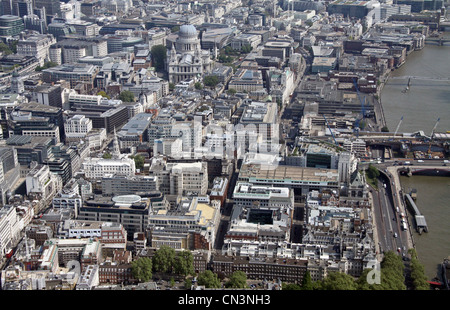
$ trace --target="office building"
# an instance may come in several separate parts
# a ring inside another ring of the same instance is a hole
[[[141,196],[147,196],[159,190],[159,181],[157,177],[153,176],[144,176],[142,175],[130,176],[107,174],[102,177],[101,181],[102,189],[102,195],[106,196],[117,195],[122,195],[137,194]]]
[[[44,82],[49,83],[54,83],[60,80],[65,80],[70,83],[70,88],[75,88],[78,84],[82,83],[91,88],[95,87],[94,86],[94,82],[95,78],[98,72],[98,68],[96,66],[88,64],[64,64],[62,65],[42,70],[42,77]]]
[[[107,197],[95,196],[86,200],[81,208],[77,219],[80,220],[110,222],[117,224],[121,224],[127,232],[128,239],[131,240],[135,232],[144,232],[148,223],[149,206],[150,200],[142,198],[136,195],[122,195],[124,196]]]
[[[208,188],[208,179],[207,162],[195,162],[191,163],[175,162],[176,163],[167,162],[160,158],[154,158],[149,170],[149,174],[158,178],[159,184],[159,189],[163,194],[174,195],[206,195]]]
[[[138,144],[148,141],[148,129],[150,125],[153,115],[148,113],[139,113],[133,117],[117,132],[117,136],[119,143],[119,148],[123,149],[135,146]]]
[[[1,15],[0,18],[0,37],[8,37],[15,36],[19,34],[25,29],[23,21],[20,17],[12,15]]]
[[[56,39],[50,34],[34,34],[19,40],[17,44],[17,54],[28,56],[33,56],[37,58],[39,62],[39,66],[43,66],[45,62],[50,60],[49,50],[50,46],[56,43]]]
[[[160,210],[150,213],[148,219],[148,227],[151,237],[150,243],[151,247],[158,248],[162,246],[168,246],[175,249],[198,250],[213,250],[215,241],[217,228],[220,221],[220,204],[218,201],[202,202],[196,197],[190,198],[180,198],[177,202],[175,210]]]

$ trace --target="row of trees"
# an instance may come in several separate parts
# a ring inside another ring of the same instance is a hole
[[[406,290],[405,279],[405,270],[402,258],[393,251],[390,251],[385,253],[380,270],[380,278],[378,283],[369,283],[368,279],[369,273],[373,270],[369,269],[364,270],[361,276],[356,280],[351,276],[347,274],[338,272],[331,272],[324,280],[312,282],[308,271],[303,280],[302,284],[283,284],[283,290]],[[410,249],[410,253],[412,257],[411,262],[411,279],[413,283],[413,289],[418,290],[429,290],[429,284],[427,283],[423,265],[417,259],[414,249]]]
[[[294,284],[282,283],[282,290],[406,290],[404,265],[401,257],[394,252],[390,251],[385,253],[379,272],[379,282],[373,281],[373,284],[369,281],[371,269],[366,269],[358,279],[355,279],[351,276],[345,273],[337,272],[330,272],[325,279],[318,281],[312,281],[309,271],[307,271],[301,284]],[[157,250],[153,258],[142,257],[132,262],[132,273],[135,278],[142,282],[149,281],[152,277],[152,271],[179,275],[186,278],[189,275],[194,275],[193,258],[191,252],[187,251],[175,252],[175,250],[166,246],[164,246]],[[410,250],[411,258],[411,278],[413,285],[413,289],[420,290],[428,290],[429,286],[425,278],[423,265],[418,261],[414,250]],[[210,270],[206,270],[198,275],[197,280],[198,285],[204,286],[207,288],[221,288],[224,277],[215,273]],[[223,286],[226,288],[232,288],[236,289],[247,288],[247,275],[242,271],[235,271],[225,282]]]
[[[194,274],[193,261],[193,257],[191,251],[185,251],[175,252],[174,249],[167,246],[163,246],[157,250],[152,258],[146,257],[141,257],[131,263],[131,271],[134,278],[141,282],[146,282],[153,278],[153,272],[159,272],[179,275],[184,277]]]

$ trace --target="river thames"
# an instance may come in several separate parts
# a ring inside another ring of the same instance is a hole
[[[445,132],[450,130],[450,46],[444,46],[426,45],[424,49],[412,53],[408,56],[405,64],[391,73],[390,78],[382,90],[381,99],[387,126],[391,132],[395,131],[402,117],[402,121],[398,131],[410,133],[422,130],[428,136],[437,122],[436,132]],[[418,176],[400,178],[404,191],[408,192],[413,188],[417,190],[417,206],[425,216],[429,231],[420,235],[416,233],[414,227],[410,227],[414,230],[413,236],[420,261],[424,264],[426,276],[431,281],[437,274],[437,268],[444,258],[450,256],[450,228],[449,224],[450,214],[450,178],[446,177]],[[407,85],[409,76],[413,76],[418,78],[412,78],[409,91],[403,92]],[[414,223],[414,219],[412,218],[410,223]],[[450,36],[447,31],[446,36]]]

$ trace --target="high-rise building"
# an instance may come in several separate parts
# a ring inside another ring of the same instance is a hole
[[[35,6],[36,8],[40,8],[45,7],[46,11],[46,15],[55,17],[56,16],[60,14],[61,14],[61,8],[60,1],[58,0],[35,0]]]

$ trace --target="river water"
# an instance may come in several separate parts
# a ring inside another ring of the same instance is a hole
[[[405,64],[391,73],[390,78],[382,90],[381,99],[387,125],[391,133],[395,131],[403,116],[398,132],[412,132],[423,130],[428,136],[437,122],[436,132],[445,132],[450,130],[450,46],[444,46],[426,45],[424,49],[412,53],[408,56]],[[403,190],[408,193],[411,189],[417,189],[417,199],[416,203],[420,211],[424,215],[430,232],[419,235],[412,226],[413,235],[419,259],[424,265],[427,278],[431,280],[437,275],[437,268],[443,258],[450,256],[450,227],[449,223],[450,217],[450,178],[446,177],[422,176],[400,177]],[[411,79],[409,92],[402,92],[408,84],[408,76],[416,76],[421,78]],[[445,36],[450,36],[448,31]],[[413,217],[410,222],[414,223]]]
[[[421,50],[412,52],[408,57],[405,64],[391,73],[390,78],[384,87],[381,94],[381,100],[388,129],[394,133],[402,117],[403,118],[398,131],[408,133],[423,130],[426,135],[430,134],[438,119],[440,119],[435,131],[440,132],[445,132],[450,130],[450,46],[443,46],[427,45]],[[408,76],[421,77],[419,78],[412,78],[410,82],[410,88],[408,92],[401,92],[406,88],[408,81]],[[450,32],[446,34],[450,37]]]
[[[408,192],[412,189],[417,189],[417,196],[416,205],[425,218],[428,228],[428,233],[423,233],[420,235],[416,232],[415,227],[411,227],[416,250],[420,261],[424,264],[426,277],[430,280],[437,275],[437,268],[444,258],[450,256],[450,228],[449,224],[450,214],[450,177],[424,176],[415,176],[409,177],[401,175],[400,180],[404,192]],[[414,225],[414,218],[410,216],[410,223]]]

